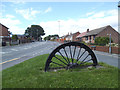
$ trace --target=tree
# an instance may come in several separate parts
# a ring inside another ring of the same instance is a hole
[[[41,36],[45,35],[44,31],[42,27],[38,25],[31,25],[31,27],[27,27],[27,29],[25,31],[25,35],[28,37],[32,37],[37,40],[39,40],[39,36],[41,39]]]
[[[12,40],[17,41],[18,40],[18,36],[16,35],[12,35]]]
[[[59,35],[57,34],[53,35],[49,35],[44,38],[44,40],[51,40],[51,38],[56,39],[57,39],[57,36],[59,39]]]
[[[109,37],[96,37],[95,40],[95,44],[100,45],[105,45],[109,43]],[[112,39],[111,40],[113,43]]]

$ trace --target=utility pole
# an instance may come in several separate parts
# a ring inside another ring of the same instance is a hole
[[[58,21],[59,27],[59,42],[60,40],[60,21]]]

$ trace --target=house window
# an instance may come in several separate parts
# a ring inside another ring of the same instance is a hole
[[[93,40],[95,40],[95,34],[93,37]]]
[[[88,40],[88,36],[87,35],[86,40]]]
[[[91,41],[91,37],[90,35],[90,39]]]

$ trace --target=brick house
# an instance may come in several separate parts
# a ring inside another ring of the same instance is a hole
[[[80,34],[76,37],[77,41],[81,41],[80,42],[84,41],[84,38],[83,37],[87,34],[85,33],[89,32],[89,29],[87,29],[87,31]]]
[[[61,41],[63,42],[66,41],[66,37],[70,36],[69,35],[69,34],[62,36],[60,40]]]
[[[76,37],[81,39],[81,40],[86,42],[87,43],[94,43],[95,42],[95,38],[98,37],[109,37],[108,34],[111,34],[111,37],[113,41],[113,43],[117,43],[118,45],[119,39],[118,41],[119,38],[117,37],[120,37],[120,34],[114,29],[109,25],[107,26],[106,26],[99,28],[89,31],[89,28],[87,31],[85,34],[86,35],[80,35]],[[82,34],[83,34],[83,33],[82,32]]]
[[[3,42],[9,42],[10,44],[10,32],[8,30],[9,28],[0,23],[0,38],[2,41]]]
[[[66,37],[66,41],[77,41],[76,37],[81,33],[79,32],[74,33],[72,35],[72,33]]]

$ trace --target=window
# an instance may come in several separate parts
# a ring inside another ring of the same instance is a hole
[[[95,34],[93,37],[93,40],[95,40]]]
[[[90,39],[91,41],[91,37],[90,35]]]
[[[86,40],[88,40],[88,36],[87,35]]]

